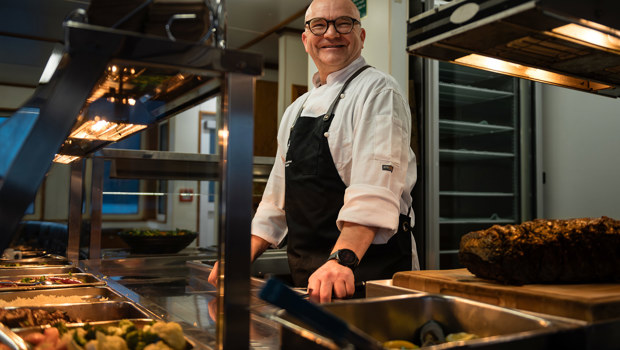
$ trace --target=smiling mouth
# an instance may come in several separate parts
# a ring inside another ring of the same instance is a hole
[[[322,48],[322,49],[339,48],[343,48],[346,46],[344,45],[327,45],[320,48]]]

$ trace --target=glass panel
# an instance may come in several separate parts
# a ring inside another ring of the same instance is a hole
[[[161,151],[169,151],[169,123],[166,122],[159,125],[159,140],[158,149]],[[167,211],[167,195],[157,197],[157,214],[162,215],[166,215]],[[168,180],[159,180],[157,186],[159,193],[168,193]]]
[[[104,166],[103,193],[104,192],[102,203],[102,214],[106,215],[118,215],[139,214],[139,197],[136,193],[140,191],[140,180],[124,179],[118,179],[110,178],[111,161],[105,161]],[[109,148],[130,149],[140,149],[141,141],[141,134],[137,134],[126,139],[108,146]]]
[[[439,65],[439,116],[440,191],[439,195],[440,217],[440,268],[444,269],[461,267],[457,255],[461,236],[469,232],[484,229],[493,225],[520,222],[519,156],[519,96],[517,79],[499,74],[442,62]]]

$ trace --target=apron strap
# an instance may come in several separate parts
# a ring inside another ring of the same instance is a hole
[[[331,117],[335,108],[342,97],[343,93],[351,81],[355,78],[366,69],[371,67],[369,64],[360,68],[350,76],[344,84],[337,96],[334,100],[326,113],[327,116]],[[302,106],[299,110],[290,128],[290,134],[292,134],[292,131],[297,121],[301,115],[306,101],[309,97],[309,94],[302,104]],[[290,146],[290,142],[291,138],[289,134],[287,146]]]
[[[328,116],[331,118],[336,107],[340,100],[344,97],[343,94],[350,82],[366,69],[372,67],[369,65],[367,65],[360,68],[348,78],[346,82],[345,82],[337,96],[332,103],[326,114]]]

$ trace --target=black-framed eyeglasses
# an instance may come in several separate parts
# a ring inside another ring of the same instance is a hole
[[[304,23],[309,29],[311,33],[315,35],[320,36],[326,33],[329,28],[330,23],[334,26],[335,30],[340,34],[347,34],[351,32],[356,24],[361,23],[360,21],[354,18],[346,16],[342,16],[332,20],[328,20],[324,18],[314,18],[309,20]]]

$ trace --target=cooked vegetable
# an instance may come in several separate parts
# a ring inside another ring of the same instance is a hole
[[[183,350],[185,347],[185,340],[181,326],[177,323],[173,322],[157,322],[151,326],[149,330],[156,334],[175,350]]]
[[[479,337],[475,334],[463,332],[457,332],[459,333],[454,333],[446,335],[446,342],[463,341],[474,339],[476,339]]]
[[[420,348],[418,346],[408,341],[404,340],[391,340],[383,343],[383,347],[389,350],[401,350],[416,349]]]
[[[106,326],[86,324],[82,327],[68,329],[63,322],[45,330],[45,336],[39,336],[29,335],[24,339],[29,342],[34,350],[60,349],[65,347],[69,350],[142,350],[146,349],[155,350],[184,350],[186,346],[185,338],[181,326],[174,322],[156,322],[138,329],[134,323],[129,320],[121,320],[116,326]]]

